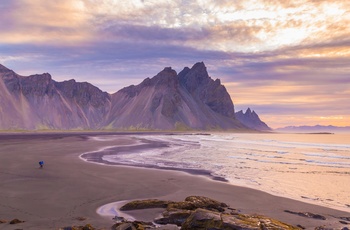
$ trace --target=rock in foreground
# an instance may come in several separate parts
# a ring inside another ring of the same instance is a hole
[[[96,229],[89,224],[87,224],[83,226],[74,226],[61,228],[58,230],[94,230]]]
[[[138,200],[132,201],[126,204],[119,209],[123,211],[142,209],[159,208],[166,208],[170,202],[171,201],[163,201],[155,199],[151,199],[147,200]]]
[[[176,225],[186,230],[195,229],[228,229],[226,230],[235,229],[301,229],[299,228],[264,216],[256,215],[245,215],[234,212],[232,208],[229,208],[226,204],[206,197],[198,196],[191,196],[182,201],[178,202],[155,200],[143,200],[133,201],[123,206],[120,210],[130,210],[151,208],[158,207],[162,207],[166,209],[163,213],[163,217],[156,219],[154,222],[161,225]],[[127,226],[134,226],[129,229],[141,229],[139,222],[135,225],[129,221]],[[114,228],[118,230],[122,228]]]
[[[211,211],[202,209],[198,209],[193,212],[187,220],[182,224],[181,229],[185,230],[202,229],[224,229],[228,230],[235,229],[254,229],[258,230],[263,229],[299,229],[299,228],[267,217],[256,215],[229,214],[216,212]]]

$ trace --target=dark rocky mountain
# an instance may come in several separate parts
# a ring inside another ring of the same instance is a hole
[[[204,63],[197,63],[191,68],[186,67],[178,74],[169,66],[152,78],[146,78],[140,85],[126,87],[111,95],[86,82],[80,83],[73,80],[58,82],[54,81],[48,73],[33,75],[25,77],[21,76],[1,65],[0,70],[0,129],[5,130],[12,129],[23,129],[27,130],[42,129],[111,129],[126,130],[143,129],[147,130],[222,129],[247,129],[235,118],[234,107],[230,97],[225,88],[218,79],[214,81],[209,76]]]
[[[329,125],[327,126],[320,125],[317,125],[313,126],[289,126],[275,129],[274,131],[280,132],[299,133],[328,133],[350,133],[350,126],[346,126],[342,127]]]
[[[270,131],[272,130],[265,122],[261,121],[257,113],[253,110],[253,111],[249,108],[248,108],[245,113],[241,110],[235,113],[236,119],[238,120],[246,126],[252,129],[258,130],[261,131]]]

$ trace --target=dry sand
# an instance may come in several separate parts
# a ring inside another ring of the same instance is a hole
[[[323,226],[337,228],[345,227],[336,217],[350,217],[350,213],[335,210],[280,197],[273,196],[263,192],[247,188],[233,186],[225,182],[215,181],[203,176],[193,175],[183,172],[165,170],[119,166],[109,166],[86,162],[80,159],[79,155],[85,152],[96,150],[104,146],[131,143],[126,135],[121,135],[118,141],[101,142],[89,140],[85,137],[95,134],[66,134],[0,135],[0,220],[10,220],[17,218],[26,222],[16,225],[0,224],[0,229],[56,229],[67,226],[90,224],[101,229],[110,229],[114,222],[109,218],[99,216],[95,211],[98,207],[111,202],[136,199],[159,198],[179,201],[190,195],[203,195],[224,202],[246,214],[259,213],[295,225],[299,224],[312,230],[316,226]],[[327,216],[327,220],[318,220],[302,217],[284,212],[285,209],[300,212],[310,212]],[[44,169],[40,169],[38,163],[42,159],[45,163]],[[83,217],[87,220],[79,221],[78,217]],[[140,214],[139,218],[148,216]]]

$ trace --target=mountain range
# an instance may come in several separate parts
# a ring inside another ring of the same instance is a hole
[[[0,64],[0,130],[22,130],[55,129],[63,130],[72,129],[81,129],[154,130],[178,130],[197,129],[201,130],[222,129],[239,129],[244,130],[248,128],[235,118],[234,106],[229,95],[219,79],[214,80],[210,78],[203,62],[195,64],[192,68],[185,67],[178,75],[171,67],[167,67],[152,78],[147,78],[138,85],[132,85],[124,88],[113,94],[109,94],[86,82],[81,83],[74,80],[56,82],[48,73],[25,76],[20,75]]]
[[[329,125],[327,126],[320,125],[317,125],[313,126],[289,126],[275,129],[274,131],[280,132],[299,133],[320,133],[324,132],[337,133],[350,133],[350,126],[346,126],[342,127]]]

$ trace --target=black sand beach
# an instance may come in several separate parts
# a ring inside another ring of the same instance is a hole
[[[190,195],[203,195],[224,202],[243,213],[250,214],[257,213],[271,217],[293,225],[301,225],[309,229],[321,226],[340,229],[348,225],[340,224],[340,217],[350,217],[350,213],[344,212],[271,195],[260,191],[231,185],[225,182],[211,179],[202,172],[198,175],[194,175],[187,172],[116,165],[106,165],[86,162],[79,158],[82,153],[95,151],[106,146],[114,146],[131,144],[135,141],[126,134],[119,134],[118,140],[100,142],[89,139],[89,136],[104,135],[110,135],[111,133],[50,133],[46,134],[0,134],[0,220],[11,220],[17,218],[26,222],[15,225],[11,225],[7,223],[0,224],[0,229],[57,229],[61,227],[90,223],[99,229],[109,229],[113,223],[112,219],[99,216],[95,211],[98,207],[111,202],[126,200],[156,198],[179,201]],[[319,220],[304,217],[285,212],[287,210],[298,212],[309,212],[325,216],[327,220]],[[45,163],[44,168],[40,169],[38,163],[42,159]],[[148,143],[153,147],[157,147],[157,143]],[[128,147],[131,152],[137,149]]]

